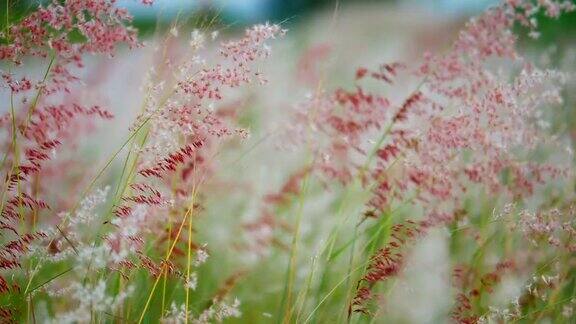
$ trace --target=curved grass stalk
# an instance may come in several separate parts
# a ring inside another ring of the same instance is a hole
[[[192,215],[188,219],[188,231],[187,254],[186,277],[186,281],[190,281],[191,262],[192,240],[192,226],[193,224],[192,219]],[[189,311],[190,291],[189,282],[185,282],[185,323],[188,324]],[[194,184],[192,190],[192,194],[191,207],[193,210],[195,201],[196,191],[196,185]],[[196,164],[194,164],[193,169],[194,174],[196,170]]]
[[[296,218],[296,227],[291,246],[291,251],[287,276],[287,280],[285,294],[285,311],[283,321],[283,323],[289,323],[292,313],[291,303],[293,286],[295,277],[296,265],[296,261],[298,250],[298,242],[300,235],[300,231],[301,223],[303,215],[304,198],[306,193],[308,189],[309,181],[309,174],[307,174],[303,181],[302,188],[299,200],[299,205]]]
[[[188,219],[188,217],[192,217],[192,214],[194,210],[194,203],[196,192],[197,191],[193,191],[191,197],[191,202],[183,218],[182,222],[179,227],[177,234],[167,254],[166,261],[168,261],[173,252],[176,244],[181,234],[182,230]],[[139,318],[138,323],[142,323],[143,320],[159,281],[162,276],[162,273],[167,272],[167,263],[165,263],[164,266],[163,272],[161,273],[158,275],[155,281],[147,299],[144,307]]]
[[[348,280],[349,276],[350,276],[355,272],[359,270],[363,267],[369,263],[367,261],[366,263],[359,266],[352,270],[350,274],[347,275],[332,288],[320,301],[304,321],[303,323],[305,324],[309,322],[313,317],[316,312],[320,307],[336,290],[339,287]]]

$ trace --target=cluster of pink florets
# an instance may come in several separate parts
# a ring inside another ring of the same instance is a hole
[[[0,72],[2,79],[1,91],[7,92],[10,109],[2,114],[0,121],[5,132],[1,140],[5,153],[2,165],[3,178],[2,195],[4,200],[2,204],[0,226],[2,230],[17,238],[2,247],[0,269],[11,269],[20,266],[20,256],[28,251],[32,241],[51,239],[49,251],[57,251],[64,235],[75,250],[74,244],[67,236],[67,226],[57,236],[52,233],[21,233],[24,214],[32,216],[28,222],[34,227],[45,210],[56,212],[62,207],[51,207],[47,201],[58,202],[58,195],[46,195],[53,190],[53,181],[60,181],[68,175],[72,161],[64,157],[54,161],[63,145],[74,146],[82,132],[86,132],[95,121],[113,119],[113,114],[99,105],[88,105],[78,102],[78,97],[74,93],[78,84],[77,70],[83,67],[83,57],[88,54],[113,55],[119,45],[137,46],[136,30],[126,25],[132,19],[125,8],[117,8],[115,0],[53,0],[17,22],[8,26],[0,35],[0,60],[8,67]],[[44,74],[41,79],[24,75],[23,63],[33,57],[40,58],[46,65]]]
[[[530,152],[542,141],[545,130],[535,122],[540,106],[561,103],[560,86],[565,80],[561,73],[540,70],[526,62],[516,50],[516,37],[511,30],[516,22],[531,28],[536,26],[535,16],[542,7],[547,15],[554,17],[561,12],[575,9],[568,1],[541,1],[537,6],[528,1],[509,1],[487,11],[484,15],[469,22],[448,51],[441,54],[425,54],[422,63],[413,68],[398,63],[384,64],[374,71],[362,67],[356,71],[357,88],[352,91],[339,89],[331,93],[315,94],[298,112],[294,133],[309,143],[317,157],[313,167],[328,179],[336,178],[345,185],[357,179],[374,193],[367,204],[370,214],[377,215],[389,211],[397,204],[408,201],[417,202],[426,206],[425,222],[432,226],[453,222],[462,198],[472,188],[479,187],[493,195],[507,195],[513,198],[531,195],[544,180],[567,174],[568,170],[552,164],[524,162],[515,152]],[[415,88],[404,100],[396,103],[378,93],[366,91],[362,84],[367,78],[393,85],[399,77],[415,77],[419,79]],[[516,66],[520,72],[492,68],[503,62]],[[504,173],[509,175],[507,180],[501,181]],[[366,295],[366,291],[359,291],[359,295]],[[538,90],[539,96],[531,95]]]
[[[112,55],[119,44],[126,44],[132,47],[138,45],[136,31],[124,24],[132,19],[126,9],[117,7],[114,0],[71,0],[63,1],[53,0],[52,2],[32,13],[19,22],[10,26],[0,35],[8,43],[0,45],[0,60],[10,61],[18,65],[26,58],[32,56],[43,58],[51,57],[54,66],[50,71],[51,77],[46,80],[34,80],[27,78],[17,79],[6,71],[2,71],[2,76],[11,89],[16,92],[29,90],[33,88],[41,88],[47,93],[54,93],[62,90],[70,91],[70,83],[77,80],[72,67],[83,67],[82,58],[85,54],[99,54]]]

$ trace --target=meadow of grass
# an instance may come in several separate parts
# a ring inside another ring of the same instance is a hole
[[[572,323],[576,321],[576,246],[574,157],[575,49],[569,38],[555,44],[555,20],[575,10],[572,1],[505,0],[466,22],[400,8],[392,9],[375,4],[342,7],[337,1],[331,10],[297,24],[264,22],[240,30],[220,22],[219,11],[179,17],[141,39],[129,13],[113,0],[51,0],[24,11],[12,1],[6,1],[0,38],[2,180],[0,214],[0,322],[34,323],[374,323]],[[154,0],[142,0],[140,5],[154,7]]]

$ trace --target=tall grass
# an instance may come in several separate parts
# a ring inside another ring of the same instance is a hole
[[[138,41],[129,13],[111,0],[53,1],[12,22],[9,1],[0,44],[3,108],[0,120],[3,144],[0,269],[0,317],[3,322],[137,323],[280,322],[284,323],[573,322],[576,302],[572,133],[555,111],[574,106],[568,93],[573,84],[569,71],[555,70],[518,45],[519,34],[538,38],[538,19],[553,18],[575,9],[570,1],[505,1],[464,24],[448,46],[390,62],[346,62],[338,74],[326,69],[331,59],[345,52],[326,38],[294,56],[295,48],[302,46],[302,31],[287,31],[282,24],[260,23],[237,35],[216,24],[217,17],[199,19],[198,28],[189,31],[177,21],[145,44]],[[113,78],[127,61],[147,72],[129,74],[119,86]],[[116,87],[109,99],[126,98],[127,108],[106,102],[105,88]],[[333,31],[344,9],[337,7],[329,19]],[[378,43],[364,44],[380,56]]]

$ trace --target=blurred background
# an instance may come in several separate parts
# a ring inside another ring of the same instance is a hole
[[[232,25],[238,28],[252,23],[265,21],[282,22],[289,26],[299,23],[309,18],[319,11],[326,10],[333,10],[337,5],[340,9],[358,5],[371,6],[376,6],[423,12],[441,16],[446,19],[456,19],[475,14],[498,2],[498,0],[338,0],[201,0],[155,0],[154,6],[142,6],[141,0],[118,0],[118,6],[127,7],[134,16],[136,24],[144,35],[178,18],[185,23],[194,24],[190,18],[211,13],[217,14],[219,23]],[[1,16],[0,25],[3,29],[7,23],[20,17],[39,4],[50,2],[52,0],[1,0]],[[576,13],[561,17],[561,22],[554,25],[554,29],[563,31],[564,36],[576,38]],[[553,27],[546,23],[545,29]],[[6,14],[9,10],[9,20],[6,19]]]

